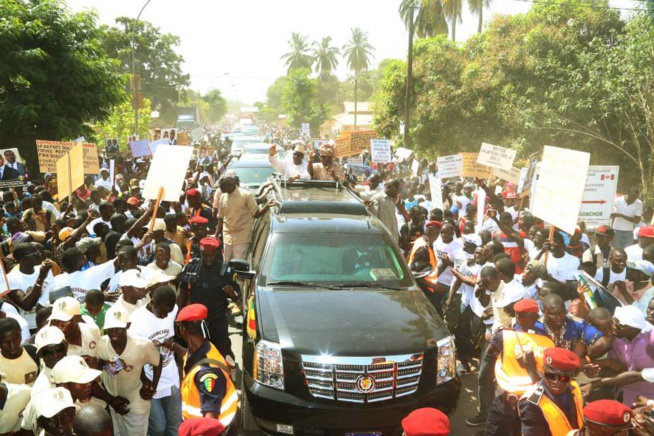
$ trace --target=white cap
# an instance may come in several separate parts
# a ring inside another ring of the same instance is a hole
[[[56,384],[65,383],[82,383],[80,384],[90,383],[101,375],[101,371],[90,368],[82,356],[66,356],[54,365],[51,372],[51,377]]]
[[[61,344],[59,343],[65,342],[65,335],[59,328],[51,326],[46,326],[38,331],[35,337],[35,344],[38,351],[47,346]]]
[[[108,329],[117,328],[126,328],[129,322],[129,314],[123,310],[114,306],[107,311],[105,317],[104,330]]]
[[[148,281],[144,275],[137,269],[132,269],[122,272],[122,273],[119,279],[118,287],[130,286],[138,288],[146,288],[148,285]]]
[[[635,328],[641,330],[642,333],[646,333],[652,330],[652,325],[647,321],[644,313],[638,307],[631,305],[619,307],[615,308],[614,316],[621,325]]]
[[[480,236],[475,234],[465,234],[463,235],[462,236],[462,240],[466,243],[471,243],[477,246],[478,247],[482,245],[482,240]]]
[[[62,297],[55,301],[52,307],[52,313],[48,319],[51,320],[58,320],[66,322],[74,317],[72,316],[81,315],[81,307],[79,302],[75,298],[71,297]]]
[[[151,270],[147,277],[148,281],[147,288],[157,284],[170,282],[177,277],[166,275],[163,271],[159,270]]]
[[[153,228],[153,232],[156,231],[165,231],[166,229],[166,227],[164,219],[160,218],[156,218],[154,224]]]
[[[25,418],[32,422],[33,428],[38,428],[37,421],[39,417],[51,418],[67,408],[75,407],[71,394],[67,389],[59,387],[46,390],[40,392],[32,398],[25,411]]]
[[[494,307],[503,308],[524,298],[524,292],[520,289],[514,286],[507,286],[506,284],[500,292],[502,293],[500,298],[497,302],[493,303]]]

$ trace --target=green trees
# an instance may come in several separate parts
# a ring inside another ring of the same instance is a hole
[[[399,13],[407,28],[410,28],[409,23],[411,15],[411,9],[415,10],[414,11],[415,33],[420,37],[431,37],[442,34],[448,35],[448,25],[445,16],[441,0],[401,0],[399,9]]]
[[[220,90],[216,89],[212,89],[203,96],[202,95],[202,100],[208,104],[208,111],[207,115],[209,123],[217,123],[226,115],[227,111],[227,103]]]
[[[293,32],[291,38],[288,42],[291,51],[281,56],[280,59],[285,60],[285,66],[287,67],[289,75],[293,69],[311,68],[313,64],[313,59],[310,53],[310,48],[306,36]]]
[[[0,9],[4,18],[0,22],[0,51],[2,58],[0,65],[0,142],[6,147],[19,147],[31,169],[38,168],[34,140],[39,139],[52,139],[73,138],[84,135],[90,137],[92,133],[89,120],[106,118],[112,106],[120,104],[126,98],[124,90],[125,80],[119,72],[119,63],[108,57],[101,44],[103,33],[97,26],[96,14],[86,12],[73,14],[58,0],[45,0],[37,2],[26,2],[18,0],[0,0]]]
[[[456,28],[457,22],[461,24],[462,17],[463,0],[441,0],[445,16],[449,22],[451,27],[452,31],[451,37],[452,41],[456,41]]]
[[[478,16],[478,24],[477,33],[481,33],[483,24],[483,10],[489,7],[491,0],[468,0],[468,4],[470,12]]]
[[[331,75],[332,71],[336,69],[338,62],[337,56],[340,56],[340,51],[337,47],[331,46],[331,37],[327,36],[322,38],[321,42],[315,41],[313,43],[313,56],[316,73],[323,78]]]
[[[283,84],[282,103],[282,109],[287,114],[290,125],[297,128],[301,127],[301,123],[309,122],[312,134],[317,134],[319,126],[327,119],[328,112],[328,108],[317,100],[317,80],[310,78],[311,70],[306,68],[302,69],[293,69],[285,79]]]
[[[356,131],[357,125],[358,80],[361,72],[369,68],[371,59],[373,57],[374,47],[369,43],[367,33],[358,28],[354,28],[349,41],[343,47],[343,56],[345,57],[348,67],[354,74],[354,101],[355,105],[354,122],[354,128]]]

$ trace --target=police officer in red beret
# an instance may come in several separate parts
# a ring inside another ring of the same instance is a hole
[[[187,242],[186,247],[186,253],[185,264],[189,263],[191,259],[201,257],[200,242],[203,238],[207,237],[209,220],[202,216],[194,216],[189,221],[193,235]]]
[[[633,426],[632,419],[634,415],[632,409],[621,403],[613,400],[600,400],[589,403],[583,410],[584,418],[583,427],[579,430],[575,430],[569,433],[568,436],[629,436],[629,431]]]
[[[188,304],[197,303],[202,304],[208,308],[207,324],[211,342],[215,345],[223,356],[232,364],[234,357],[231,347],[231,341],[228,334],[227,308],[230,298],[234,303],[239,303],[240,288],[235,279],[235,273],[227,264],[223,262],[220,253],[220,241],[212,237],[205,237],[200,242],[200,257],[192,259],[183,269],[180,280],[177,303],[181,309]]]
[[[572,378],[580,366],[580,359],[575,353],[563,348],[549,348],[544,350],[543,357],[544,372],[541,381],[523,395],[519,403],[519,407],[522,435],[535,436],[566,436],[573,430],[580,429],[583,423],[583,398],[578,385]]]
[[[211,207],[204,203],[200,192],[197,188],[193,188],[186,191],[186,198],[189,208],[189,219],[196,217],[201,216],[207,219],[210,229],[215,230],[215,225],[216,225],[211,208]]]

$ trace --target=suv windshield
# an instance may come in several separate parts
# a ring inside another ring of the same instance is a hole
[[[310,282],[358,287],[369,283],[371,287],[410,287],[413,283],[409,271],[394,248],[388,235],[375,234],[293,233],[277,233],[271,238],[270,251],[266,254],[261,273],[262,284],[287,281]]]
[[[233,168],[239,178],[241,185],[249,186],[252,185],[261,185],[271,176],[274,171],[272,167],[259,167],[255,168]]]

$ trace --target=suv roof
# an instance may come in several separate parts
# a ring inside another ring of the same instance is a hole
[[[340,183],[327,181],[296,181],[290,184],[273,178],[275,196],[279,206],[279,214],[317,214],[321,213],[332,214],[367,216],[368,212],[362,201]]]

